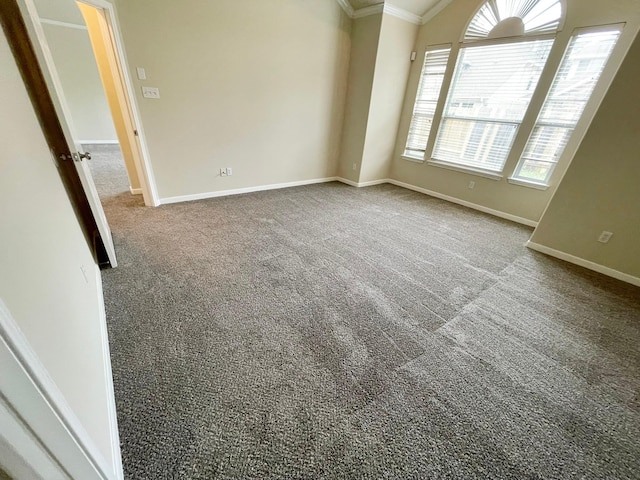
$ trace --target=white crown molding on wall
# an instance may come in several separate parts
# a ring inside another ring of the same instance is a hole
[[[389,4],[384,4],[384,13],[406,21],[413,24],[418,25],[422,25],[422,18],[419,16],[407,11],[397,7]]]
[[[380,13],[384,13],[417,25],[423,25],[433,18],[454,0],[441,0],[428,10],[424,15],[420,16],[400,8],[391,4],[385,3],[355,10],[353,8],[347,0],[336,0],[350,18],[357,19]]]
[[[384,4],[378,4],[380,5],[375,5],[359,9],[355,11],[352,16],[353,19],[357,19],[384,12]]]
[[[348,0],[337,0],[337,2],[347,14],[349,17],[353,18],[354,10],[350,4]]]

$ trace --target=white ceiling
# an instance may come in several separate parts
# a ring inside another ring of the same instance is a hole
[[[440,1],[438,0],[364,0],[348,0],[354,10],[365,8],[371,6],[385,3],[396,7],[419,16],[423,15]]]

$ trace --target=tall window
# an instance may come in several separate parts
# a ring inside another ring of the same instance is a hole
[[[460,52],[453,81],[447,100],[432,159],[442,162],[492,172],[501,172],[503,168],[519,126],[526,112],[551,49],[553,39],[464,47]]]
[[[432,125],[433,120],[443,81],[451,48],[431,50],[426,53],[419,84],[404,155],[413,158],[423,160]]]
[[[550,177],[570,138],[602,73],[620,34],[620,27],[615,27],[604,31],[577,33],[572,39],[539,116],[514,175],[516,179],[547,185]]]

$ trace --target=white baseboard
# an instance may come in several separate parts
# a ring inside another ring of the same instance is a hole
[[[130,186],[130,193],[133,195],[142,195],[142,188],[135,188],[135,189]]]
[[[104,363],[104,372],[105,390],[108,396],[107,403],[109,422],[113,470],[115,474],[115,480],[124,480],[124,473],[122,461],[115,397],[110,351],[107,328],[107,322],[101,274],[100,270],[96,267],[96,281],[98,297],[98,302],[100,310],[100,340],[101,340]]]
[[[197,194],[169,197],[160,199],[160,205],[162,205],[192,201],[220,197],[256,192],[293,187],[330,182],[338,180],[337,176],[324,178],[305,180],[300,181],[265,185],[235,189],[201,193]]]
[[[402,182],[392,179],[382,179],[359,183],[342,177],[328,177],[324,178],[316,179],[243,188],[213,192],[163,198],[160,199],[160,205],[170,204],[241,194],[306,185],[336,181],[355,187],[366,187],[388,183],[444,200],[467,207],[518,223],[532,227],[537,227],[538,222],[479,205],[433,191]]]
[[[382,179],[365,182],[355,182],[351,180],[341,177],[337,177],[336,180],[340,182],[351,186],[360,188],[388,183],[390,183],[390,179]]]
[[[121,480],[114,476],[112,464],[104,458],[31,346],[24,334],[0,298],[0,363],[3,375],[0,375],[0,392],[4,400],[12,407],[25,426],[35,437],[56,463],[60,464],[73,478],[81,478],[89,480]]]
[[[392,179],[388,179],[388,183],[415,191],[444,200],[470,208],[495,216],[531,227],[537,227],[538,222],[504,212],[492,209],[487,207],[446,195],[409,184]]]
[[[640,286],[640,278],[621,272],[573,255],[533,242],[529,241],[525,245],[529,248],[539,252],[568,262],[608,276],[636,286]]]
[[[119,144],[119,140],[80,140],[77,142],[83,145],[90,144],[95,144],[102,145],[100,144],[110,145]]]

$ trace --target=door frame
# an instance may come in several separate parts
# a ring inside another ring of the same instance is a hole
[[[119,98],[125,121],[130,144],[134,150],[134,161],[141,187],[145,205],[155,207],[160,205],[159,199],[147,144],[135,95],[132,78],[128,65],[121,32],[118,21],[117,12],[114,4],[107,0],[76,0],[102,11],[105,15],[107,32],[103,32],[103,41],[113,55],[109,60],[112,65],[112,70],[118,74],[113,80],[120,86],[125,98]],[[34,0],[23,0],[29,2]]]

